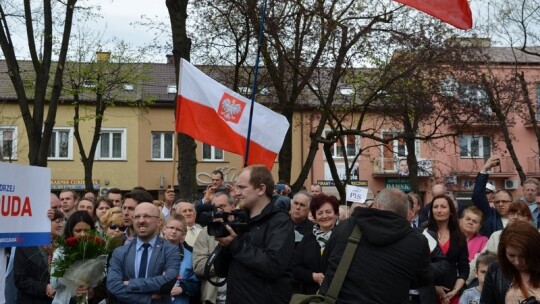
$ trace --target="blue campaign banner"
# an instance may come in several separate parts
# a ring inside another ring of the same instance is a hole
[[[36,246],[43,246],[51,244],[51,233],[43,232],[41,233],[0,233],[0,247],[13,247]]]
[[[46,245],[50,243],[51,222],[47,215],[47,211],[50,207],[50,186],[51,172],[50,168],[38,167],[0,162],[0,247],[18,246],[17,247]]]

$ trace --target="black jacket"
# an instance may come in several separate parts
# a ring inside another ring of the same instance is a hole
[[[484,218],[480,232],[480,234],[485,236],[489,238],[493,232],[504,229],[501,218],[498,212],[495,208],[491,208],[487,199],[486,192],[486,186],[488,181],[489,175],[487,174],[478,173],[475,181],[475,185],[473,190],[472,199],[473,204],[483,212]]]
[[[428,304],[437,303],[438,299],[436,294],[435,285],[442,285],[435,279],[442,277],[449,272],[450,266],[445,255],[444,254],[438,244],[437,244],[431,252],[431,264],[430,262],[431,275],[434,279],[434,284],[426,287],[419,288],[419,300],[421,304]],[[435,240],[437,240],[437,234],[431,231],[427,231],[431,237]],[[423,233],[423,229],[419,228],[414,229],[419,233]]]
[[[296,231],[303,236],[305,236],[313,233],[313,229],[314,223],[307,219],[302,222],[302,223],[295,225],[294,226],[295,231]]]
[[[323,269],[326,269],[325,278],[320,290],[320,294],[326,294],[341,259],[349,238],[355,225],[359,225],[362,234],[360,242],[338,297],[338,303],[343,304],[351,303],[374,304],[384,303],[389,304],[407,302],[410,289],[432,285],[430,265],[429,247],[426,238],[411,228],[410,223],[404,218],[392,212],[370,208],[357,208],[350,218],[341,223],[334,230],[323,255]]]
[[[447,253],[446,254],[447,259],[450,266],[450,270],[442,277],[433,277],[439,284],[453,290],[456,280],[460,278],[466,281],[469,275],[470,269],[470,265],[468,259],[468,248],[466,242],[460,245],[458,241],[454,235],[450,235],[450,245]],[[464,241],[466,236],[462,235]]]
[[[276,207],[272,201],[262,210],[261,214],[248,220],[248,231],[233,240],[229,246],[223,249],[216,259],[214,267],[217,275],[221,277],[227,277],[227,302],[237,304],[289,303],[292,293],[289,266],[294,252],[294,227],[289,215],[285,210]]]
[[[310,294],[315,294],[319,289],[319,284],[313,281],[312,277],[312,273],[322,273],[321,256],[321,248],[313,233],[311,233],[304,236],[302,240],[296,248],[292,264],[292,273],[293,277],[299,284],[295,288],[294,293]]]
[[[483,289],[482,287],[481,299],[480,303],[489,304],[504,304],[505,300],[506,294],[511,284],[511,280],[504,276],[502,272],[499,267],[499,262],[494,262],[489,266],[486,274]]]
[[[17,303],[26,304],[49,304],[53,300],[46,295],[46,288],[50,281],[50,274],[48,268],[47,256],[40,249],[40,247],[18,247],[16,251],[14,263],[14,276],[15,284],[18,290],[18,294]]]

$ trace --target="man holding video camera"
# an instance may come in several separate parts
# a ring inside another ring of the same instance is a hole
[[[214,265],[217,276],[227,277],[227,302],[236,304],[267,303],[289,303],[292,293],[289,271],[288,267],[294,251],[294,228],[287,211],[274,206],[272,199],[274,183],[271,173],[266,167],[256,165],[245,168],[238,177],[236,185],[236,195],[242,206],[249,214],[249,218],[246,231],[238,235],[230,226],[226,226],[230,236],[215,238],[223,248],[217,257]]]

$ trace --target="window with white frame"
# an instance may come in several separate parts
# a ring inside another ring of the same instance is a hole
[[[173,160],[173,140],[174,132],[152,132],[152,160]]]
[[[344,150],[342,144],[345,145],[345,152],[348,158],[354,157],[359,153],[360,143],[360,136],[354,135],[345,135],[341,137],[343,141],[339,140],[334,144],[331,150],[333,158],[344,158]],[[328,129],[325,133],[325,137],[328,132],[330,132]]]
[[[2,150],[3,159],[8,160],[13,159],[17,159],[17,127],[7,126],[0,126],[0,147]]]
[[[224,159],[224,155],[223,150],[215,147],[211,145],[204,143],[203,144],[203,161],[223,161]]]
[[[73,156],[72,152],[73,150],[73,128],[54,128],[52,134],[49,148],[48,159],[53,160],[72,160]]]
[[[103,128],[101,131],[100,140],[98,144],[97,151],[97,159],[102,160],[126,160],[126,141],[127,133],[126,129],[118,128]]]
[[[474,84],[460,84],[459,89],[459,99],[461,103],[468,105],[476,106],[480,109],[480,113],[486,115],[490,115],[492,112],[491,108],[488,102],[488,95],[486,90],[483,86]]]
[[[461,135],[460,138],[460,158],[489,158],[491,155],[491,139],[489,136],[471,135]]]
[[[406,158],[408,154],[406,139],[402,137],[403,133],[400,131],[382,131],[382,137],[386,142],[382,149],[382,167],[385,172],[394,172],[398,171],[399,161]],[[420,157],[420,145],[419,140],[415,140],[415,150],[414,152],[417,157]]]

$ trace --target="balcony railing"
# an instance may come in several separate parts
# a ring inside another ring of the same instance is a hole
[[[459,155],[454,155],[450,157],[451,175],[473,175],[479,172],[482,168],[487,160],[480,158],[463,158]],[[515,174],[515,167],[513,162],[510,157],[500,157],[500,165],[492,169],[489,173],[496,174]]]
[[[527,172],[525,173],[530,174],[540,174],[540,159],[538,156],[534,156],[534,157],[527,158],[527,169],[526,167]]]

